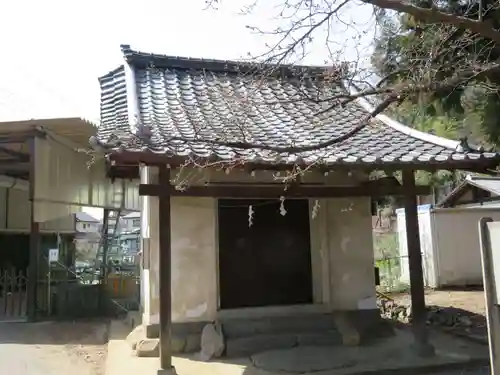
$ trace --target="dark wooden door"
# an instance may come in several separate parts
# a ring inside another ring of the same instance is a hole
[[[307,200],[286,200],[284,204],[287,212],[284,216],[280,214],[280,202],[265,200],[239,200],[225,199],[219,201],[219,283],[221,309],[249,307],[286,305],[312,303],[312,276],[310,250],[309,208]],[[249,206],[251,204],[254,212],[253,223],[249,227]]]

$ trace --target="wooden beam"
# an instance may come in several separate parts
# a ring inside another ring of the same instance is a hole
[[[159,265],[160,295],[159,313],[160,333],[160,365],[161,369],[159,373],[168,374],[174,374],[175,371],[172,365],[171,330],[171,311],[172,307],[171,300],[171,269],[172,265],[171,256],[171,217],[170,196],[162,193],[159,197]],[[170,170],[165,166],[159,168],[159,186],[167,188],[170,184]]]
[[[0,159],[0,171],[11,171],[16,172],[14,171],[28,172],[30,169],[30,163],[19,163],[19,161],[15,160],[4,160]]]
[[[136,179],[140,179],[139,166],[112,166],[107,163],[106,166],[106,177],[113,179],[119,178],[132,180]]]
[[[412,327],[415,343],[415,349],[420,356],[430,356],[434,354],[434,349],[428,339],[428,334],[426,326],[427,320],[427,313],[425,303],[425,296],[423,271],[418,216],[418,209],[415,191],[415,179],[413,171],[403,171],[402,175],[403,179],[403,186],[407,189],[407,193],[404,197],[404,201],[406,228],[406,233],[410,278],[411,296],[412,318]]]
[[[0,133],[0,144],[10,143],[8,144],[15,143],[19,143],[30,142],[32,138],[36,137],[43,138],[46,136],[38,130],[32,129],[34,130],[29,130],[21,132],[10,133],[8,134],[4,133]]]
[[[366,186],[362,185],[356,186],[293,186],[286,189],[284,184],[276,184],[276,186],[228,185],[219,185],[191,186],[181,191],[176,189],[170,185],[164,186],[160,184],[139,184],[139,194],[142,196],[161,196],[165,195],[172,196],[213,197],[240,198],[279,198],[283,196],[291,198],[323,198],[346,197],[367,196],[376,197],[394,195],[405,195],[405,186],[386,186],[374,185]],[[415,186],[411,193],[418,195],[428,195],[432,192],[430,186]]]
[[[0,146],[0,152],[10,156],[20,162],[28,162],[30,159],[30,155],[28,154],[17,151],[12,150],[2,146]]]

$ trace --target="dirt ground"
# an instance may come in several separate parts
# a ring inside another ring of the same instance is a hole
[[[81,375],[104,375],[107,347],[108,323],[101,321],[80,321],[78,322],[53,322],[31,323],[0,323],[0,373],[15,375],[58,375],[62,374]]]
[[[484,292],[481,290],[456,290],[434,291],[430,290],[426,292],[426,305],[435,305],[445,307],[451,306],[465,310],[476,314],[485,315],[485,309]],[[410,303],[410,294],[399,294],[390,296],[398,302],[408,304]]]
[[[99,322],[75,323],[60,328],[67,331],[67,344],[65,344],[65,349],[70,356],[73,355],[81,359],[90,370],[91,375],[105,375],[105,364],[107,351],[108,329],[108,322]]]
[[[467,334],[486,337],[487,331],[485,316],[485,309],[484,290],[477,289],[451,290],[442,290],[436,291],[430,290],[426,292],[426,302],[427,306],[438,306],[444,308],[453,308],[453,313],[455,313],[469,317],[473,325],[465,329]],[[391,296],[397,304],[411,305],[411,300],[409,294],[397,294]],[[457,327],[457,329],[463,329],[463,327]]]

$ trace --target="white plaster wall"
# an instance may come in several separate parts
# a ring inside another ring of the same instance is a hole
[[[172,255],[172,321],[180,322],[215,319],[217,307],[217,266],[215,217],[215,198],[184,198],[176,197],[171,199],[172,235],[171,249]],[[142,291],[150,296],[150,301],[145,301],[144,314],[150,314],[145,319],[151,324],[158,322],[159,302],[159,259],[158,238],[155,234],[159,232],[158,220],[154,218],[158,212],[158,198],[151,197],[150,218],[149,230],[151,234],[150,243],[150,268],[145,271],[144,278],[147,286]]]
[[[311,231],[314,297],[315,302],[326,304],[330,310],[346,310],[369,309],[376,307],[373,248],[370,199],[363,197],[357,198],[339,198],[318,200],[319,208],[317,217],[311,220]],[[316,201],[311,199],[311,212]]]
[[[172,198],[172,205],[172,303],[173,307],[172,316],[173,321],[213,320],[216,316],[217,306],[217,280],[216,223],[216,200],[212,198]]]
[[[98,231],[98,224],[93,222],[85,222],[77,221],[75,227],[77,232],[84,233],[93,233]]]
[[[367,196],[362,198],[310,199],[311,214],[311,250],[314,303],[325,307],[329,310],[351,310],[376,308],[373,249],[370,200]],[[218,295],[217,244],[217,201],[213,198],[202,198],[174,197],[171,202],[172,234],[172,321],[177,322],[213,320],[217,318]],[[143,213],[143,217],[150,217],[143,225],[143,232],[150,237],[149,269],[143,271],[143,311],[145,324],[158,323],[159,294],[158,263],[158,199],[153,197],[144,199]],[[316,216],[312,218],[312,213],[314,205],[319,205]],[[347,182],[336,179],[340,184]]]
[[[432,214],[434,218],[433,234],[435,250],[435,262],[437,266],[437,287],[451,286],[480,285],[483,283],[483,275],[481,261],[481,255],[478,226],[479,220],[483,217],[489,217],[496,221],[500,219],[500,210],[494,208],[492,209],[477,207],[479,208],[462,208],[436,209]]]
[[[418,210],[419,234],[422,257],[422,263],[424,282],[425,287],[435,288],[439,286],[438,275],[435,253],[434,234],[433,235],[434,218],[433,214],[428,206],[420,206]],[[398,236],[401,276],[400,281],[404,283],[410,284],[410,277],[408,252],[406,230],[406,221],[404,209],[400,209],[397,213],[397,218]]]
[[[419,222],[420,238],[422,250],[424,282],[427,287],[434,288],[471,285],[480,285],[483,281],[483,277],[479,239],[478,222],[483,217],[490,217],[496,220],[500,220],[500,210],[496,208],[477,207],[473,208],[458,207],[454,208],[439,208],[431,210],[422,206],[419,210]],[[409,283],[409,270],[404,211],[398,212],[399,249],[402,260],[402,275],[401,280]]]

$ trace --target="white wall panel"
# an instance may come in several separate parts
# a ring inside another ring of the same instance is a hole
[[[0,187],[0,230],[13,231],[30,232],[31,207],[28,192],[16,189]],[[42,231],[67,232],[74,230],[74,216],[68,210],[68,205],[58,205],[43,203],[35,203],[40,206],[41,211],[52,213],[44,216],[52,216],[58,213],[63,213],[59,216],[55,216],[54,220],[52,220],[40,223],[40,228]],[[81,211],[81,206],[77,208]]]
[[[93,161],[91,156],[81,152],[77,152],[65,145],[49,139],[36,139],[35,146],[35,201],[39,202],[56,203],[75,206],[89,206],[107,208],[120,208],[124,196],[124,208],[132,210],[140,210],[140,202],[138,192],[139,181],[133,181],[117,179],[113,182],[105,176],[105,164],[102,158]],[[67,213],[76,211],[74,209],[60,208],[57,212],[44,209],[43,205],[37,205],[35,213],[35,220],[41,222],[62,216],[63,210]]]

